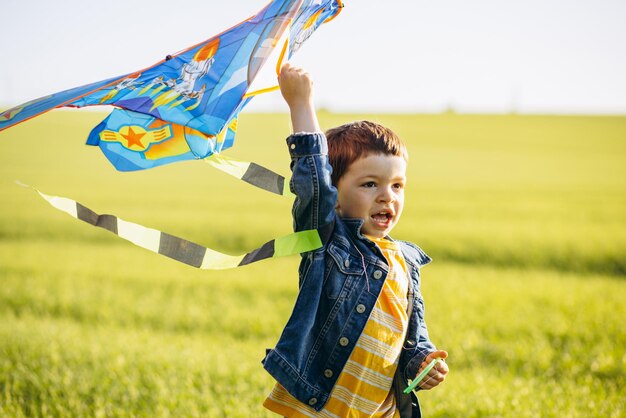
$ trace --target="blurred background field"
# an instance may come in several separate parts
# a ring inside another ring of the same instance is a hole
[[[14,185],[17,179],[47,193],[70,197],[101,213],[108,213],[230,253],[241,253],[291,230],[290,199],[266,194],[215,170],[203,162],[181,163],[138,173],[117,173],[97,149],[82,145],[89,131],[104,115],[93,112],[56,111],[0,133],[0,416],[158,416],[269,417],[260,404],[274,383],[260,364],[266,347],[272,347],[288,317],[297,291],[297,258],[276,259],[229,271],[199,271],[146,251],[52,209],[31,190]],[[436,261],[423,270],[423,289],[431,338],[449,352],[450,378],[439,389],[419,394],[426,417],[625,417],[626,373],[626,117],[501,115],[356,115],[320,113],[323,128],[366,117],[387,125],[404,137],[410,151],[409,178],[404,215],[393,236],[417,242]],[[251,160],[287,175],[289,161],[284,139],[289,132],[288,116],[281,114],[243,114],[236,146],[225,153],[235,158]]]

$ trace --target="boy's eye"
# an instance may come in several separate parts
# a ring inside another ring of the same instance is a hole
[[[372,181],[368,182],[367,182],[362,185],[362,187],[366,187],[368,188],[375,187],[376,184]]]
[[[401,183],[397,183],[392,186],[397,189],[402,189],[404,185]]]

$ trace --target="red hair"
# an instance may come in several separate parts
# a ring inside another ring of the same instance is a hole
[[[334,128],[329,129],[326,133],[329,151],[329,161],[333,169],[331,178],[334,186],[336,187],[340,179],[352,163],[371,154],[378,154],[400,156],[408,162],[408,154],[405,146],[397,135],[391,130],[379,124],[368,121],[357,121]]]

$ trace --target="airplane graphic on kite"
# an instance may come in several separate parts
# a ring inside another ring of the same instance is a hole
[[[90,132],[86,144],[99,147],[118,171],[143,170],[178,161],[204,159],[215,167],[256,186],[279,195],[288,194],[283,177],[254,163],[235,161],[219,154],[234,145],[238,115],[255,95],[276,90],[278,86],[249,91],[261,69],[279,52],[276,68],[277,74],[284,59],[290,59],[321,25],[335,18],[343,8],[342,0],[272,0],[260,12],[210,39],[171,55],[148,68],[45,96],[0,113],[0,131],[40,115],[55,108],[112,105],[116,109]],[[46,195],[39,192],[53,206],[95,226],[102,227],[140,246],[199,268],[229,268],[271,257],[305,252],[320,247],[325,233],[317,230],[303,231],[270,241],[260,248],[242,256],[229,256],[170,235],[119,219],[112,215],[100,215],[70,199]]]

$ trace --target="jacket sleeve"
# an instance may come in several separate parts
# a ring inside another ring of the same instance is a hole
[[[428,334],[426,323],[425,321],[421,321],[419,328],[419,336],[417,341],[417,345],[414,356],[409,360],[406,368],[405,369],[405,376],[407,379],[411,379],[415,378],[423,361],[428,354],[436,350],[435,345],[430,340]]]
[[[420,290],[420,286],[421,278],[420,269],[431,262],[432,260],[419,246],[407,241],[398,241],[401,245],[402,250],[406,260],[411,267],[411,273],[413,301],[413,317],[416,321],[409,327],[409,331],[407,335],[407,355],[403,359],[401,356],[401,364],[405,379],[411,379],[415,378],[423,361],[428,354],[436,350],[435,345],[431,341],[429,336],[425,318],[425,305]]]
[[[337,191],[331,182],[332,169],[328,160],[328,148],[325,135],[321,133],[305,133],[301,134],[294,134],[287,138],[287,143],[291,157],[291,163],[292,177],[290,183],[290,189],[296,196],[292,212],[295,232],[310,229],[317,229],[333,221],[335,214],[335,208],[337,197]]]

